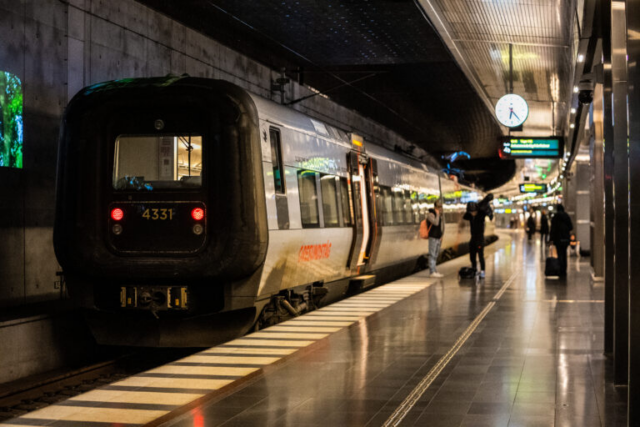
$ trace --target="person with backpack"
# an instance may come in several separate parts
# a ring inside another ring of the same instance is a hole
[[[549,225],[548,221],[547,212],[543,209],[540,219],[540,229],[541,239],[543,244],[547,242],[549,234]]]
[[[566,277],[567,273],[567,249],[571,240],[571,232],[573,228],[572,221],[562,205],[558,204],[556,207],[556,212],[551,221],[551,227],[549,237],[549,242],[556,246],[560,267],[559,276],[562,278]]]
[[[445,228],[445,221],[443,213],[442,201],[439,199],[435,201],[434,208],[429,209],[426,219],[421,222],[420,229],[420,236],[424,239],[428,239],[428,250],[429,266],[431,277],[440,278],[444,276],[438,272],[437,273],[436,264],[440,250]]]
[[[480,203],[472,202],[467,203],[467,210],[462,219],[470,221],[470,228],[471,238],[469,244],[469,252],[473,270],[477,270],[477,263],[476,258],[478,257],[480,261],[480,270],[479,274],[480,278],[485,278],[485,269],[484,248],[485,242],[484,238],[485,224],[485,219],[487,216],[493,221],[493,212],[489,202],[493,199],[493,194],[489,194]]]
[[[536,228],[536,222],[534,216],[534,212],[531,212],[527,221],[527,227],[528,241],[531,241],[532,236],[535,234]]]

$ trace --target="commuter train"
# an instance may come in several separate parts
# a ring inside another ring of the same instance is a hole
[[[229,82],[184,76],[160,78],[131,79],[108,82],[85,88],[70,102],[63,119],[59,150],[54,245],[71,298],[82,308],[98,343],[147,346],[209,346],[320,306],[348,294],[411,273],[428,250],[428,242],[419,238],[419,223],[436,199],[443,197],[447,225],[443,245],[446,254],[469,240],[468,225],[461,219],[466,202],[481,199],[483,195],[406,156],[364,142],[362,138],[252,94]]]

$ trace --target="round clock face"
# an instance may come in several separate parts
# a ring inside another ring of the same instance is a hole
[[[507,94],[499,99],[495,107],[495,114],[500,123],[508,127],[515,127],[519,126],[525,122],[529,113],[528,105],[524,98],[518,95],[512,94]]]

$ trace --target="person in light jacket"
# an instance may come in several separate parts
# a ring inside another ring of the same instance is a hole
[[[434,209],[429,209],[426,220],[429,228],[429,236],[428,240],[429,244],[429,266],[431,277],[439,278],[444,276],[441,273],[437,272],[436,266],[436,262],[438,258],[445,229],[445,221],[443,213],[442,200],[437,200],[434,205]]]

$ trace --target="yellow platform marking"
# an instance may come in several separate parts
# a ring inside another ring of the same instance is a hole
[[[281,324],[283,325],[278,325],[270,327],[269,330],[274,331],[281,331],[285,332],[290,331],[318,332],[324,332],[329,333],[336,332],[342,329],[342,327],[306,327],[302,328],[295,326],[291,325],[287,325]]]
[[[308,333],[311,331],[300,331],[306,333],[268,332],[257,332],[250,335],[253,338],[272,338],[295,339],[309,339],[316,340],[321,339],[329,335],[325,333]]]
[[[202,394],[173,392],[175,393],[163,392],[150,392],[135,390],[129,391],[109,390],[97,389],[71,398],[70,400],[88,401],[97,402],[112,402],[123,403],[146,404],[184,405],[204,395]]]
[[[237,367],[228,366],[222,367],[200,366],[165,365],[146,372],[148,373],[163,374],[174,374],[197,375],[220,375],[241,376],[245,376],[258,370],[260,368]]]
[[[290,325],[297,325],[302,326],[307,325],[311,323],[314,325],[329,326],[340,326],[344,327],[349,326],[354,323],[358,321],[357,319],[352,321],[336,322],[324,322],[320,320],[318,321],[304,321],[300,320],[290,321],[286,322]]]
[[[235,353],[246,354],[254,354],[267,356],[276,355],[281,356],[285,356],[290,354],[296,351],[296,349],[285,349],[287,348],[279,349],[253,348],[232,348],[218,347],[214,347],[197,354],[231,354]]]
[[[235,364],[267,365],[279,360],[282,356],[272,357],[252,357],[230,356],[201,356],[196,355],[180,360],[180,362],[201,363],[223,364],[231,366]]]
[[[145,424],[164,415],[169,411],[149,410],[144,410],[104,408],[93,408],[54,405],[29,413],[27,418],[38,419],[51,419],[65,421],[94,422],[117,423],[122,423]]]
[[[311,340],[305,341],[281,340],[250,339],[242,338],[223,344],[225,346],[230,346],[239,345],[253,347],[267,346],[274,347],[304,347],[309,345],[315,342]]]
[[[189,365],[185,366],[170,364],[146,371],[153,374],[167,374],[167,378],[157,377],[133,376],[117,382],[112,385],[133,387],[130,391],[97,389],[75,397],[70,400],[98,402],[185,405],[203,396],[199,393],[181,393],[178,389],[200,389],[214,391],[234,382],[236,380],[179,378],[170,375],[209,375],[246,376],[261,369],[235,366],[245,364],[266,366],[336,332],[415,294],[431,285],[426,281],[406,281],[381,286],[349,299],[290,320],[258,332],[184,358],[178,361],[184,363],[201,363],[205,365]],[[145,424],[167,413],[167,411],[77,407],[53,405],[23,416],[33,418],[88,422],[129,423]],[[134,387],[151,387],[168,389],[166,393],[140,391]],[[205,366],[207,364],[220,364],[226,366]],[[293,348],[265,348],[261,347],[297,347]],[[2,426],[19,426],[14,424],[3,424]],[[251,354],[256,357],[242,356]],[[175,388],[179,391],[168,391]],[[18,424],[23,427],[29,425]]]
[[[311,321],[320,320],[356,320],[365,318],[370,314],[364,315],[346,315],[349,313],[343,313],[321,312],[310,314],[297,318],[299,320],[307,320]],[[285,324],[289,324],[286,321]]]
[[[170,377],[164,378],[134,376],[113,384],[117,386],[133,386],[146,387],[165,388],[169,389],[176,388],[195,389],[216,390],[236,380],[206,379],[197,379]]]

